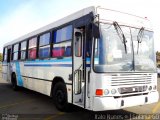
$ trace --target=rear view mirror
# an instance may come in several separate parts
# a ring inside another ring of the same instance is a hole
[[[99,26],[95,25],[97,24],[92,24],[93,37],[98,38],[100,37]]]

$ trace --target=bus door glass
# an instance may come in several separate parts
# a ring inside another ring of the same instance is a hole
[[[9,47],[7,51],[7,80],[11,81],[10,80],[11,78],[11,67],[10,63],[11,59],[11,48]]]
[[[83,54],[82,50],[83,52],[83,32],[78,29],[74,29],[74,36],[73,49],[74,47],[73,52],[74,50],[73,54],[74,52],[73,57],[73,67],[74,65],[73,70],[73,103],[77,105],[82,106],[84,105],[84,80],[82,80],[83,78],[83,62],[82,55],[83,57],[82,53]]]

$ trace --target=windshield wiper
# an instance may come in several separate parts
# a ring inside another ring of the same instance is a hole
[[[122,41],[122,42],[124,45],[125,52],[127,55],[127,51],[126,42],[127,42],[123,32],[121,28],[117,22],[115,22],[117,21],[113,22],[114,27],[119,37]]]
[[[138,45],[137,46],[137,55],[139,50],[139,45],[142,41],[142,40],[144,33],[144,27],[141,27],[138,33],[137,38]]]

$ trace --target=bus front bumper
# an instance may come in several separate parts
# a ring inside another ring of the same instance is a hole
[[[116,98],[112,97],[94,97],[93,106],[93,111],[98,111],[111,110],[122,109],[122,108],[135,106],[147,104],[153,103],[157,102],[159,98],[159,94],[158,91],[154,91],[156,92],[151,92],[146,95],[133,96],[125,97]]]

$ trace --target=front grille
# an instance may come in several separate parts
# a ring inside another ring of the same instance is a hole
[[[143,92],[147,90],[147,86],[136,86],[132,87],[126,87],[118,88],[118,92],[121,94],[134,93],[139,92]]]
[[[132,85],[146,85],[151,83],[153,78],[152,79],[153,75],[151,74],[144,73],[146,74],[138,73],[140,74],[136,73],[137,74],[131,73],[133,74],[119,74],[111,75],[111,86],[117,86]]]

